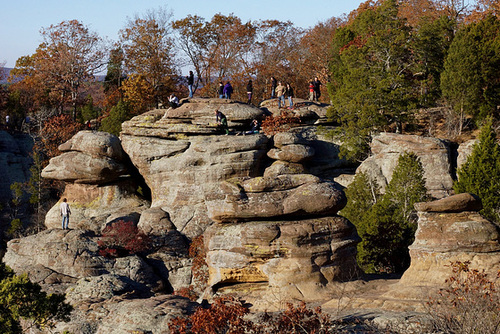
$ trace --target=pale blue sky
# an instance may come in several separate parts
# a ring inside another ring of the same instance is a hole
[[[132,17],[136,14],[143,14],[148,10],[165,6],[173,11],[174,19],[180,19],[190,15],[199,15],[209,21],[217,12],[226,15],[233,13],[244,21],[252,20],[273,19],[284,21],[290,20],[298,27],[307,28],[333,17],[339,17],[357,8],[362,1],[332,0],[287,0],[283,1],[267,0],[227,0],[223,1],[199,0],[87,0],[0,0],[0,64],[6,62],[5,67],[14,67],[17,59],[22,56],[33,54],[41,41],[40,29],[48,27],[52,24],[56,25],[63,21],[76,19],[103,37],[107,37],[112,40],[118,40],[118,31],[124,27],[128,17]]]

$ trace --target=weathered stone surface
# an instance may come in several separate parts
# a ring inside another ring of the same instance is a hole
[[[307,145],[309,142],[307,138],[305,136],[305,132],[295,131],[293,132],[280,132],[274,135],[273,139],[274,141],[274,146],[278,148],[282,148],[283,146],[290,145],[297,145],[295,144],[303,145]]]
[[[474,144],[478,141],[475,139],[473,139],[460,144],[457,150],[458,155],[457,158],[457,169],[461,167],[466,161],[468,157],[472,152]]]
[[[287,190],[295,188],[304,184],[311,183],[319,183],[320,179],[314,175],[308,174],[288,174],[284,175],[279,175],[275,177],[258,177],[245,180],[241,181],[241,185],[246,192],[263,192],[274,191]]]
[[[335,214],[345,206],[346,202],[345,194],[332,183],[320,182],[304,184],[293,189],[269,192],[256,192],[244,193],[230,186],[222,187],[227,192],[225,198],[211,200],[207,200],[207,209],[209,217],[213,220],[218,222],[227,221],[233,221],[241,219],[266,218],[285,216],[303,216]]]
[[[268,151],[267,155],[272,159],[290,162],[301,162],[308,159],[312,157],[315,153],[314,149],[309,146],[296,144],[292,144],[290,145],[286,145],[281,147],[281,149],[272,149]]]
[[[124,158],[124,153],[119,138],[106,132],[90,131],[80,131],[69,140],[58,147],[59,150],[63,152],[76,151],[82,152],[92,156],[102,156],[107,157],[121,162]]]
[[[190,99],[175,109],[157,109],[135,117],[128,121],[122,124],[122,134],[129,135],[137,135],[163,138],[176,139],[183,135],[207,135],[220,133],[216,123],[215,114],[215,110],[219,110],[226,115],[229,129],[236,129],[240,130],[248,127],[252,120],[261,118],[263,114],[262,110],[251,105],[222,99],[211,99],[197,98],[195,99]]]
[[[480,211],[482,208],[482,204],[480,198],[474,195],[467,193],[463,193],[451,196],[436,201],[428,202],[423,202],[414,204],[416,210],[422,212],[452,212],[475,211]]]
[[[235,224],[215,224],[209,228],[205,234],[205,243],[208,251],[207,256],[207,262],[209,266],[209,284],[213,286],[222,283],[268,282],[269,286],[285,287],[291,284],[306,290],[306,286],[324,285],[331,281],[346,278],[348,274],[352,275],[350,279],[358,275],[359,271],[355,261],[356,245],[359,240],[354,226],[343,217],[335,216],[314,219],[294,220],[277,222],[267,221],[251,222]]]
[[[300,117],[301,123],[306,124],[324,124],[329,123],[327,116],[327,112],[329,105],[298,98],[294,98],[294,108],[288,110],[293,116]],[[280,116],[282,109],[278,109],[278,104],[277,99],[269,99],[261,102],[260,107],[275,116]],[[286,101],[286,105],[288,106],[288,101]]]
[[[188,288],[192,282],[192,263],[193,259],[188,257],[187,252],[187,247],[185,253],[179,252],[158,252],[148,255],[147,259],[149,263],[161,277],[168,279],[168,283],[174,292],[182,288]]]
[[[265,135],[242,136],[202,136],[188,137],[178,141],[126,135],[122,134],[122,145],[134,164],[139,170],[152,192],[152,207],[158,207],[169,213],[171,221],[178,229],[189,237],[199,235],[211,221],[208,217],[205,201],[207,197],[217,196],[220,192],[219,185],[221,181],[234,177],[254,177],[261,173],[262,160],[265,156],[268,139]],[[155,152],[151,157],[150,152]]]
[[[66,301],[75,306],[83,302],[88,302],[97,303],[112,298],[112,297],[134,292],[140,292],[147,293],[148,288],[134,281],[127,277],[114,274],[104,274],[104,275],[81,278],[77,281],[75,285],[67,289],[66,294]]]
[[[445,281],[452,273],[450,267],[451,263],[457,261],[465,262],[470,261],[470,268],[482,270],[491,278],[495,277],[500,269],[500,230],[498,226],[487,220],[475,211],[451,212],[429,212],[418,212],[418,226],[414,242],[410,247],[411,265],[403,275],[399,283],[387,294],[395,298],[412,298],[417,300],[428,297],[422,295],[422,290],[429,291],[435,291],[445,286]]]
[[[101,302],[83,301],[75,305],[75,309],[71,316],[71,322],[67,323],[59,323],[52,331],[59,333],[68,332],[76,334],[96,334],[169,333],[168,324],[173,318],[186,316],[192,313],[197,304],[189,301],[188,299],[178,296],[170,295],[162,295],[149,298],[134,298],[128,294],[116,296]]]
[[[142,212],[140,219],[137,226],[141,231],[148,235],[163,235],[171,231],[175,230],[175,225],[171,221],[167,212],[166,212],[160,208],[151,208]]]
[[[111,300],[101,305],[102,309],[98,312],[103,315],[95,334],[119,334],[142,333],[167,333],[168,325],[173,318],[184,316],[192,312],[196,304],[183,297],[168,295],[162,295],[144,299],[139,299]]]
[[[31,161],[29,154],[33,141],[28,135],[12,135],[4,131],[0,131],[0,174],[2,177],[0,180],[0,199],[2,203],[7,203],[11,198],[11,193],[10,186],[15,182],[25,183],[29,179],[30,175],[29,169]]]
[[[106,274],[114,274],[126,277],[134,281],[154,289],[161,285],[160,279],[142,259],[136,256],[129,256],[124,258],[110,259],[98,255],[98,247],[96,238],[93,233],[77,230],[60,230],[55,229],[43,231],[37,234],[20,239],[12,239],[7,246],[7,250],[3,261],[18,273],[27,272],[32,280],[41,284],[51,284],[64,283],[60,285],[65,289],[68,283],[74,284],[78,279]]]
[[[76,228],[85,230],[89,230],[99,233],[110,220],[116,219],[122,217],[131,217],[134,213],[139,214],[149,207],[149,202],[139,197],[135,192],[137,186],[133,183],[128,181],[103,186],[82,184],[67,184],[64,192],[61,198],[67,198],[71,211],[69,226],[72,229]],[[48,212],[45,219],[45,226],[48,228],[61,228],[60,203],[56,203]]]
[[[70,151],[50,159],[49,165],[42,170],[42,177],[49,179],[54,179],[69,182],[93,184],[101,184],[110,182],[115,180],[120,176],[128,173],[127,168],[122,164],[114,160],[103,156],[97,158],[85,153],[74,151]]]
[[[124,162],[124,154],[119,141],[117,137],[103,132],[81,131],[68,141],[59,147],[64,153],[51,159],[48,166],[43,169],[42,174],[44,178],[60,180],[68,182],[92,184],[102,184],[111,182],[117,179],[121,176],[130,173]]]
[[[436,138],[397,134],[393,133],[382,133],[374,138],[371,144],[372,156],[365,160],[359,167],[357,171],[367,173],[371,178],[377,180],[383,191],[390,180],[400,155],[405,152],[411,152],[416,154],[421,160],[424,171],[424,176],[429,194],[436,198],[442,198],[447,196],[452,189],[453,183],[450,172],[451,168],[448,145],[443,141]]]
[[[305,169],[303,165],[299,163],[294,163],[278,160],[270,166],[265,169],[263,176],[266,178],[273,178],[277,177],[281,175],[292,174],[305,174]]]

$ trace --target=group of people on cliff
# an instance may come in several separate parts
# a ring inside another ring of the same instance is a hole
[[[294,91],[289,82],[283,85],[281,81],[277,81],[273,75],[270,79],[271,89],[271,99],[278,98],[278,108],[285,108],[285,99],[288,99],[289,108],[293,108]],[[322,83],[316,76],[314,80],[310,80],[308,88],[309,90],[309,101],[318,101],[321,95],[321,89]],[[216,96],[221,99],[231,99],[234,90],[229,80],[224,85],[223,81],[219,81]],[[194,80],[194,75],[192,71],[189,71],[189,75],[186,77],[187,79],[189,93],[189,97],[192,98],[194,92],[193,88]],[[247,83],[246,88],[247,98],[247,103],[250,104],[253,96],[253,81],[250,79]],[[178,105],[178,101],[169,101],[170,102],[174,102],[174,105],[170,104],[173,108]],[[173,98],[176,99],[175,94]]]

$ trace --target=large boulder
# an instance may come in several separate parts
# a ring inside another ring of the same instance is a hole
[[[120,176],[129,174],[130,173],[124,161],[124,155],[120,145],[119,139],[115,136],[104,132],[81,131],[67,142],[62,144],[59,148],[64,153],[49,160],[49,165],[44,168],[42,172],[42,177],[49,179],[54,179],[68,182],[92,184],[105,184],[117,180]]]
[[[277,221],[255,221],[251,222],[226,224],[222,223],[211,225],[204,235],[207,252],[207,262],[209,269],[209,285],[215,288],[219,285],[232,284],[267,282],[270,287],[279,287],[286,288],[292,285],[305,295],[310,292],[335,280],[352,279],[358,276],[359,272],[355,259],[356,251],[356,245],[359,241],[355,228],[347,219],[337,216],[310,219]]]
[[[454,262],[470,262],[469,267],[483,271],[493,280],[500,269],[500,228],[480,215],[476,210],[481,207],[479,200],[474,196],[467,194],[459,194],[429,204],[425,203],[420,203],[416,205],[418,212],[418,226],[415,236],[415,240],[410,247],[411,265],[405,272],[398,283],[386,295],[391,298],[415,300],[417,302],[424,300],[441,288],[447,287],[445,281],[452,273],[449,265]]]
[[[399,156],[405,152],[416,154],[420,158],[424,171],[424,176],[429,194],[435,198],[442,198],[447,196],[452,191],[453,181],[451,174],[450,149],[446,142],[436,138],[416,136],[417,135],[404,135],[392,133],[382,133],[372,139],[371,148],[372,155],[359,166],[357,172],[363,172],[369,175],[373,179],[377,181],[383,191],[392,178],[392,174],[397,164]]]
[[[236,180],[224,181],[221,185],[221,189],[224,193],[225,197],[212,199],[206,201],[209,218],[218,222],[267,218],[290,217],[302,217],[335,214],[345,206],[346,202],[345,194],[333,183],[323,182],[318,178],[311,175],[282,175],[274,179],[264,177],[241,183]],[[249,192],[244,191],[245,187],[249,188]]]
[[[183,136],[220,134],[220,131],[216,123],[215,111],[218,110],[227,116],[228,126],[231,130],[241,130],[249,128],[250,124],[253,119],[260,119],[263,114],[262,110],[251,105],[237,102],[231,100],[195,98],[184,102],[178,108],[162,109],[156,109],[135,117],[128,121],[122,124],[122,134],[140,136],[144,136],[175,139]]]
[[[75,284],[79,279],[108,274],[113,274],[125,277],[150,289],[156,289],[162,285],[161,280],[147,263],[138,256],[130,256],[116,259],[103,257],[98,254],[99,249],[97,239],[93,233],[79,230],[64,230],[54,229],[43,231],[37,234],[20,239],[14,239],[8,242],[7,249],[3,261],[17,273],[28,273],[31,280],[57,291],[64,291],[67,287]]]
[[[169,213],[170,219],[177,229],[190,237],[201,234],[211,221],[207,214],[205,199],[220,193],[219,182],[234,177],[249,177],[258,176],[261,172],[261,166],[265,157],[268,139],[263,135],[239,136],[192,136],[177,140],[121,134],[122,144],[132,161],[144,178],[152,193],[152,207],[158,207]]]

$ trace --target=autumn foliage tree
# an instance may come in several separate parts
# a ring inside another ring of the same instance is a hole
[[[134,82],[124,84],[127,88],[124,97],[126,101],[131,98],[130,102],[137,108],[136,113],[145,112],[148,108],[157,107],[160,102],[167,101],[167,94],[174,89],[174,77],[177,73],[174,61],[174,52],[170,21],[172,14],[165,9],[160,8],[156,11],[149,11],[143,16],[137,16],[133,19],[129,19],[124,29],[120,30],[120,40],[124,55],[124,67],[130,79]],[[138,99],[143,101],[138,103]]]
[[[13,71],[13,75],[22,79],[27,87],[34,88],[38,95],[47,96],[57,101],[57,107],[62,108],[67,101],[70,105],[75,120],[83,83],[96,80],[94,76],[102,67],[105,63],[106,51],[102,40],[97,33],[91,31],[78,20],[64,21],[57,25],[52,25],[41,30],[42,41],[34,55],[22,57],[16,62],[16,67]]]

